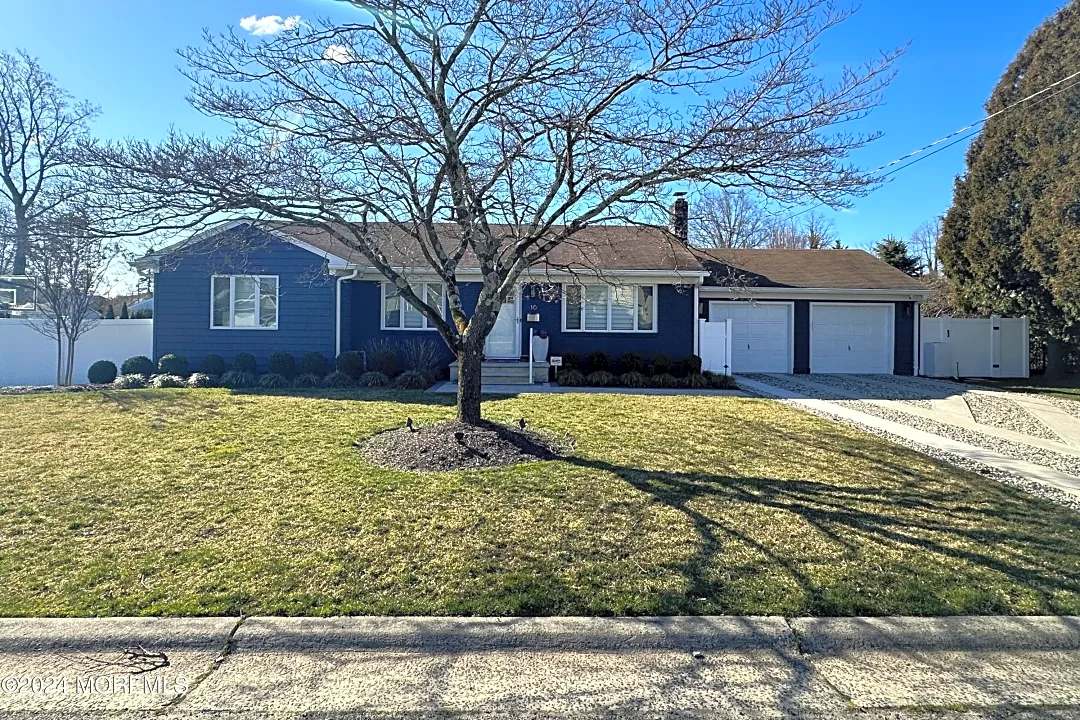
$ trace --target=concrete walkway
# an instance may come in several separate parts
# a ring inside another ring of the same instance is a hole
[[[924,717],[974,718],[1023,717],[1080,717],[1080,618],[833,618],[788,620],[776,617],[569,618],[360,618],[331,618],[0,620],[0,718],[69,718],[140,717],[193,718],[517,717],[902,718],[917,710]]]
[[[872,427],[926,446],[940,449],[1055,488],[1072,496],[1080,498],[1080,478],[1048,467],[1021,460],[980,447],[946,438],[903,424],[884,419],[846,407],[829,400],[816,399],[772,385],[767,385],[740,376],[739,381],[743,387],[766,396],[789,401],[867,426]],[[992,433],[980,426],[980,431],[1000,435],[1006,430]],[[911,414],[915,414],[912,409],[904,409]],[[1025,440],[1029,445],[1035,442]]]

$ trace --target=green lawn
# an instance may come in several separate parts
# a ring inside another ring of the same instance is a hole
[[[356,439],[403,422],[407,415],[424,424],[453,415],[449,397],[348,392],[333,395],[233,394],[222,390],[147,390],[0,398],[0,615],[375,614],[662,614],[695,613],[812,615],[1080,613],[1080,514],[770,401],[754,399],[567,394],[494,399],[484,404],[487,417],[507,421],[525,415],[533,426],[577,438],[574,458],[504,469],[440,474],[393,472],[367,466],[351,448]]]

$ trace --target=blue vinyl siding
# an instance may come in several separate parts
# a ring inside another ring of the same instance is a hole
[[[534,286],[526,285],[522,297],[522,350],[527,353],[529,328],[547,330],[549,334],[549,355],[558,355],[571,351],[583,356],[595,351],[604,351],[613,361],[625,353],[632,352],[648,358],[660,353],[666,353],[676,361],[694,353],[694,326],[697,313],[694,304],[694,294],[691,286],[662,285],[657,286],[657,332],[562,332],[562,300],[542,296]],[[525,321],[529,313],[539,313],[540,322],[530,323]]]
[[[236,230],[235,243],[223,238],[215,239],[217,250],[190,248],[181,256],[171,259],[155,276],[154,359],[170,353],[186,356],[192,369],[197,369],[204,354],[219,354],[229,363],[236,354],[247,351],[256,357],[260,371],[264,371],[270,355],[277,351],[291,352],[298,360],[305,352],[320,351],[332,362],[335,348],[335,281],[326,274],[322,257],[256,230]],[[277,275],[279,279],[278,329],[273,330],[251,329],[210,329],[210,277],[221,274]]]
[[[547,329],[550,340],[550,355],[573,351],[583,355],[598,350],[606,352],[614,359],[627,352],[635,352],[647,358],[663,351],[677,360],[693,353],[694,312],[692,288],[680,289],[672,285],[659,285],[657,296],[657,333],[562,332],[562,299],[542,296],[536,286],[528,284],[523,287],[521,305],[521,345],[523,356],[527,354],[529,330]],[[396,344],[408,338],[429,339],[438,346],[443,361],[450,363],[454,358],[438,333],[432,330],[381,330],[381,280],[345,281],[347,289],[344,296],[351,305],[351,349],[364,350],[370,338],[378,338]],[[481,283],[467,282],[459,285],[465,311],[471,315],[481,288]],[[528,323],[527,315],[538,312],[539,322]]]
[[[410,338],[428,340],[434,344],[438,350],[441,361],[448,365],[454,358],[442,337],[436,330],[381,330],[382,305],[381,288],[383,281],[379,279],[344,281],[344,297],[348,298],[350,309],[350,327],[347,334],[343,323],[343,338],[347,338],[351,344],[348,349],[365,350],[372,339],[384,340],[399,347],[402,342]],[[476,283],[461,283],[460,288],[463,303],[467,311],[471,311],[479,294],[480,285]],[[448,311],[445,318],[449,319]]]

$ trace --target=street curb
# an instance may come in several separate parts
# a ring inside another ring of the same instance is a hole
[[[902,617],[860,618],[803,618],[790,621],[799,638],[801,652],[809,654],[825,654],[856,650],[969,652],[974,651],[1035,651],[1080,650],[1080,617],[1065,616],[1010,617],[1004,616],[956,616],[927,618]]]

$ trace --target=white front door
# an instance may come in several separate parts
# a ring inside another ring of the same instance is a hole
[[[852,373],[887,374],[892,372],[893,337],[892,322],[893,304],[832,305],[813,303],[811,307],[811,346],[810,369],[811,373]]]
[[[516,359],[520,358],[517,299],[515,292],[501,306],[496,322],[486,341],[485,348],[485,356],[490,359]]]
[[[730,318],[732,322],[731,357],[730,361],[733,372],[792,373],[790,343],[790,305],[775,303],[754,303],[738,301],[714,301],[709,304],[709,322],[720,322]]]

